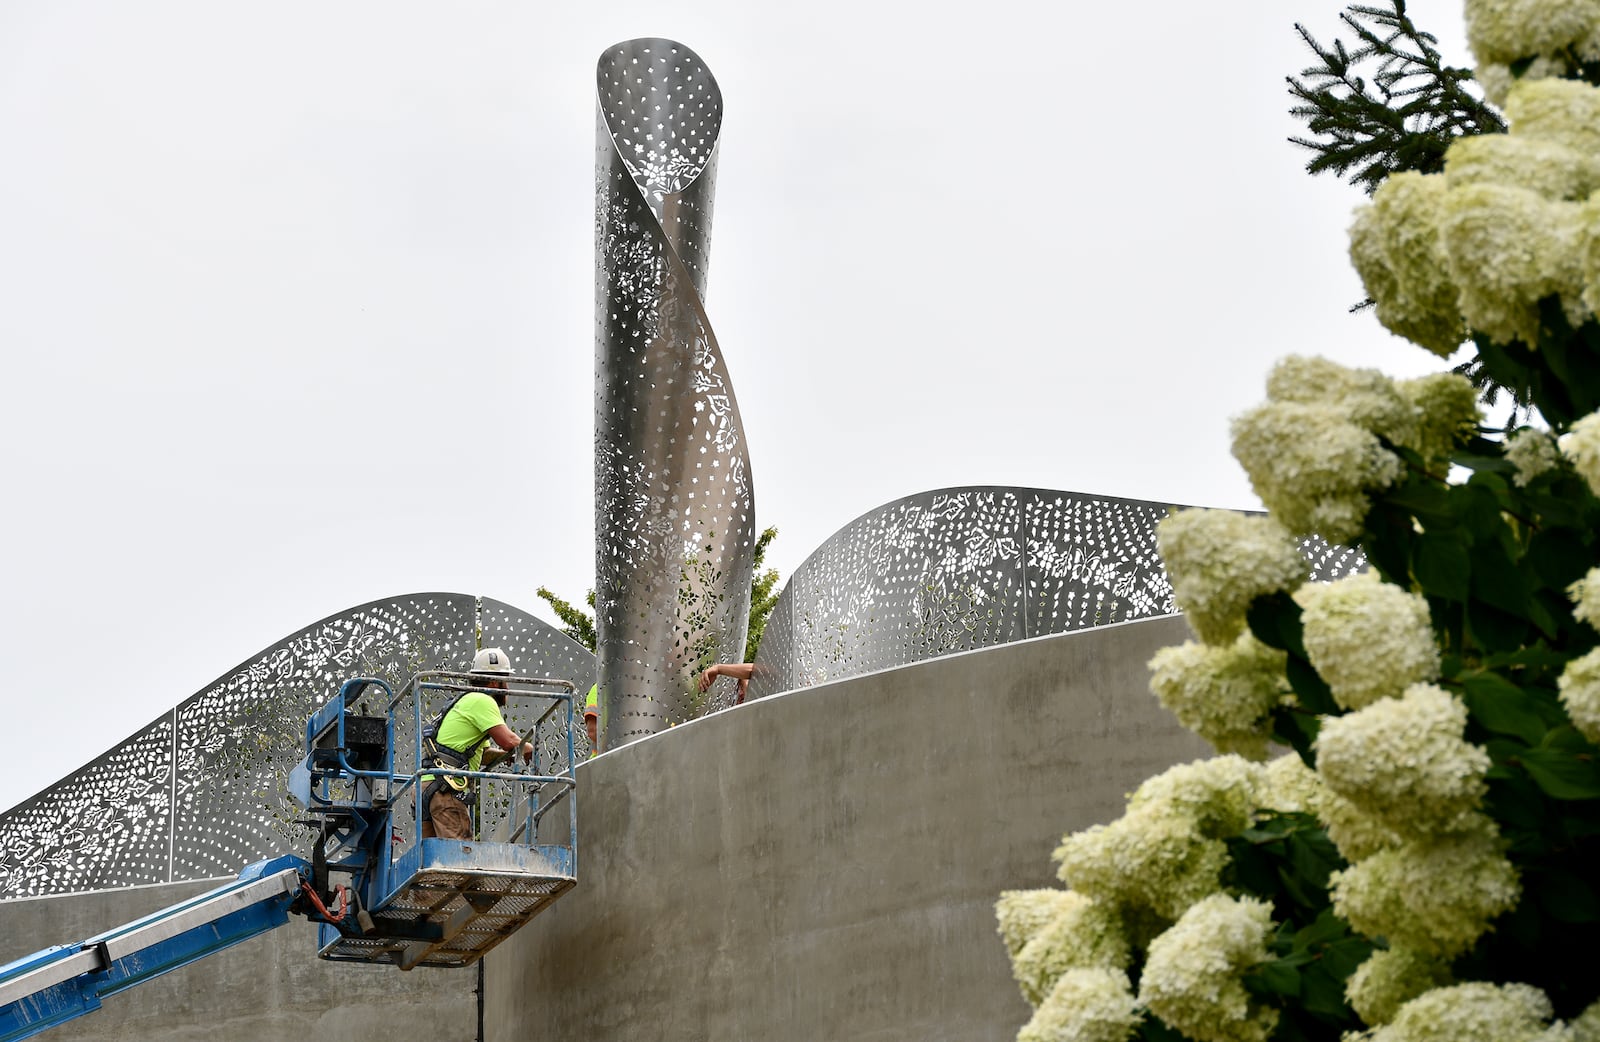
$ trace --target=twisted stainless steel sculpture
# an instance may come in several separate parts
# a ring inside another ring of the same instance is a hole
[[[501,602],[459,594],[421,593],[367,603],[321,620],[245,661],[79,771],[0,816],[0,899],[229,876],[248,863],[305,847],[297,811],[287,800],[286,774],[300,757],[306,717],[345,679],[359,675],[378,676],[397,688],[418,670],[463,668],[478,645],[503,647],[522,675],[560,677],[585,690],[594,680],[594,660],[588,651],[539,619]],[[567,742],[564,722],[538,730],[542,761],[565,770]],[[588,755],[587,735],[574,734],[578,758]],[[519,733],[527,734],[533,721],[513,721]]]
[[[604,748],[615,747],[703,713],[707,705],[694,686],[695,673],[713,662],[743,660],[754,537],[754,506],[749,464],[732,384],[704,308],[717,145],[722,113],[721,93],[703,62],[687,47],[665,39],[637,39],[614,46],[602,55],[597,68],[598,128],[596,223],[596,618]]]
[[[994,644],[1174,612],[1171,586],[1156,550],[1155,527],[1176,505],[1028,488],[966,487],[920,493],[876,508],[836,532],[793,573],[766,626],[749,695],[758,697]],[[1358,551],[1313,539],[1301,541],[1315,580],[1327,580],[1358,570],[1366,563]]]

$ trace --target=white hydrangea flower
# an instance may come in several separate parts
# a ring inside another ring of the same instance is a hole
[[[1375,369],[1350,369],[1318,356],[1287,356],[1276,364],[1268,376],[1267,397],[1271,401],[1307,404],[1332,404],[1340,407],[1348,422],[1397,444],[1416,448],[1420,413],[1417,405],[1405,396],[1388,376]]]
[[[1298,754],[1290,753],[1272,760],[1262,769],[1257,786],[1258,803],[1264,809],[1295,813],[1316,813],[1323,788],[1321,780],[1304,762]]]
[[[1266,1042],[1277,1023],[1278,1011],[1254,1005],[1242,982],[1243,973],[1271,957],[1265,945],[1273,929],[1270,905],[1260,900],[1216,894],[1192,906],[1175,925],[1152,941],[1141,980],[1139,999],[1172,1027],[1198,1042]]]
[[[1514,907],[1521,894],[1517,869],[1506,857],[1494,822],[1484,817],[1466,831],[1414,841],[1378,853],[1330,876],[1334,910],[1360,932],[1370,937],[1386,937],[1393,946],[1448,959],[1468,950],[1489,928],[1490,920]]]
[[[1350,257],[1370,297],[1374,300],[1379,321],[1387,329],[1443,357],[1449,357],[1468,335],[1457,303],[1457,288],[1453,283],[1438,234],[1443,198],[1448,188],[1444,178],[1403,171],[1389,177],[1374,194],[1370,203],[1358,209],[1350,231]]]
[[[1560,450],[1596,494],[1600,496],[1600,411],[1580,418],[1558,442]]]
[[[1150,661],[1152,692],[1183,726],[1200,735],[1224,753],[1235,753],[1257,761],[1266,757],[1271,735],[1270,711],[1286,696],[1285,653],[1267,647],[1245,632],[1228,647],[1214,647],[1193,642],[1160,650]]]
[[[1157,527],[1158,548],[1173,588],[1174,599],[1195,633],[1209,645],[1228,645],[1245,629],[1245,612],[1256,597],[1279,590],[1291,591],[1305,580],[1309,568],[1291,535],[1271,518],[1223,510],[1190,509],[1164,519]]]
[[[1057,888],[1003,891],[995,907],[999,932],[1006,946],[1009,956],[1014,959],[1023,948],[1037,933],[1063,913],[1083,900],[1083,896]]]
[[[1071,888],[1105,902],[1128,905],[1151,912],[1168,921],[1176,920],[1192,904],[1220,890],[1220,875],[1229,858],[1223,840],[1206,838],[1193,818],[1160,806],[1126,814],[1108,825],[1098,825],[1066,837],[1053,855],[1060,865],[1058,877]]]
[[[1572,1042],[1600,1042],[1600,1000],[1589,1006],[1576,1018],[1570,1024],[1572,1036]]]
[[[1119,913],[1115,907],[1067,890],[1071,898],[1054,919],[1033,935],[1013,959],[1013,972],[1025,999],[1036,1007],[1048,996],[1061,976],[1072,969],[1126,969],[1130,956],[1129,944]]]
[[[1549,999],[1538,989],[1528,985],[1473,982],[1432,989],[1402,1006],[1391,1022],[1379,1028],[1346,1039],[1368,1042],[1554,1042],[1571,1036],[1559,1029],[1552,1035],[1547,1024],[1553,1012]]]
[[[1017,1042],[1126,1042],[1142,1019],[1127,976],[1121,970],[1099,969],[1075,969],[1063,975],[1029,1022],[1017,1036]]]
[[[1576,329],[1594,316],[1590,300],[1593,284],[1590,275],[1591,255],[1595,249],[1593,226],[1596,217],[1600,215],[1600,199],[1592,197],[1585,203],[1551,202],[1546,207],[1551,219],[1548,253],[1541,259],[1547,274],[1544,292],[1558,295],[1566,321]]]
[[[1584,577],[1569,586],[1567,592],[1575,607],[1573,613],[1574,617],[1596,629],[1600,629],[1600,566],[1589,570]]]
[[[1600,191],[1591,196],[1580,208],[1576,233],[1579,277],[1582,281],[1581,304],[1592,314],[1600,314]]]
[[[1317,772],[1326,786],[1398,834],[1422,836],[1457,830],[1481,806],[1491,761],[1487,751],[1463,738],[1468,717],[1467,708],[1455,696],[1432,684],[1417,684],[1407,688],[1400,698],[1382,698],[1353,713],[1325,719],[1316,742]]]
[[[1540,54],[1550,54],[1584,41],[1600,18],[1600,5],[1593,0],[1467,0],[1465,9],[1468,41],[1478,63],[1493,62],[1511,63]]]
[[[1511,92],[1517,85],[1565,76],[1567,67],[1565,59],[1542,55],[1535,58],[1530,65],[1523,70],[1520,76],[1513,75],[1509,63],[1479,61],[1473,71],[1474,76],[1488,101],[1497,106],[1503,107],[1507,104]]]
[[[1397,848],[1405,842],[1401,836],[1336,793],[1322,786],[1312,809],[1322,822],[1330,839],[1345,859],[1353,863],[1365,860],[1383,851]]]
[[[1382,697],[1396,695],[1411,684],[1436,679],[1441,665],[1426,599],[1383,581],[1375,572],[1364,572],[1327,584],[1309,584],[1294,595],[1302,607],[1303,639],[1309,660],[1328,685],[1335,700],[1346,709],[1360,709]]]
[[[1547,431],[1526,427],[1512,434],[1505,442],[1505,458],[1517,468],[1513,480],[1518,487],[1525,487],[1541,474],[1550,470],[1559,464],[1561,456],[1554,440]]]
[[[1593,161],[1600,155],[1600,90],[1581,81],[1561,78],[1531,78],[1526,74],[1508,91],[1505,106],[1512,133],[1517,138],[1558,143]],[[1590,35],[1591,47],[1597,37]]]
[[[1388,488],[1403,470],[1398,457],[1383,448],[1375,436],[1350,422],[1337,406],[1270,401],[1236,418],[1232,424],[1232,452],[1250,477],[1253,489],[1283,526],[1295,534],[1320,534],[1334,544],[1347,543],[1359,536],[1370,505],[1366,492]]]
[[[1462,136],[1453,142],[1446,153],[1444,175],[1447,187],[1453,189],[1472,184],[1493,184],[1524,187],[1546,199],[1580,201],[1587,198],[1595,183],[1596,172],[1592,157],[1557,141],[1512,133]]]
[[[1579,204],[1548,200],[1525,188],[1492,184],[1473,184],[1445,193],[1438,227],[1452,279],[1459,290],[1458,305],[1469,326],[1503,344],[1516,340],[1535,345],[1541,332],[1537,301],[1554,293],[1581,309],[1584,288],[1581,237],[1584,215]]]
[[[1477,390],[1467,378],[1455,372],[1433,374],[1396,383],[1397,391],[1416,406],[1420,414],[1416,442],[1412,445],[1426,461],[1443,460],[1459,444],[1475,434],[1482,415]]]
[[[1351,1006],[1366,1025],[1375,1026],[1389,1023],[1402,1005],[1430,990],[1451,984],[1449,966],[1438,959],[1402,949],[1376,950],[1346,982],[1346,995]]]
[[[1574,726],[1589,741],[1600,744],[1600,647],[1567,663],[1558,680],[1559,698]]]
[[[1256,808],[1256,787],[1261,770],[1259,766],[1237,755],[1226,755],[1175,766],[1143,782],[1129,799],[1128,812],[1133,813],[1151,811],[1179,813],[1193,820],[1207,838],[1226,838],[1237,834],[1251,825]]]

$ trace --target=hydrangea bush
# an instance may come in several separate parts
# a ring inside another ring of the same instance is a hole
[[[1473,387],[1451,372],[1404,382],[1319,359],[1288,358],[1270,374],[1265,403],[1233,421],[1233,446],[1269,516],[1191,510],[1160,526],[1160,550],[1195,638],[1152,659],[1152,692],[1222,755],[1174,768],[1140,786],[1120,819],[1066,836],[1055,853],[1061,888],[1005,893],[996,909],[1020,987],[1036,1011],[1019,1040],[1305,1042],[1600,1042],[1600,974],[1591,969],[1600,928],[1600,443],[1600,4],[1600,0],[1467,0],[1468,35],[1490,98],[1505,108],[1510,132],[1457,140],[1439,174],[1398,173],[1381,186],[1351,226],[1351,257],[1387,329],[1442,357],[1469,341],[1483,374],[1533,404],[1535,424],[1506,436],[1482,428]],[[1296,540],[1313,534],[1363,550],[1370,570],[1331,584],[1308,584]]]

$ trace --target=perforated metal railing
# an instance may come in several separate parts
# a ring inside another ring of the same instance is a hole
[[[767,624],[748,697],[757,697],[1014,640],[1173,613],[1172,590],[1156,550],[1155,527],[1176,505],[1039,489],[981,486],[928,491],[884,505],[857,518],[826,541],[793,573]],[[1365,565],[1359,552],[1312,538],[1301,543],[1315,580],[1332,579]],[[732,682],[718,681],[712,706],[725,705],[732,697]]]
[[[87,891],[145,884],[232,876],[248,862],[308,848],[297,810],[287,801],[287,772],[299,761],[306,718],[351,675],[377,676],[397,688],[418,671],[464,668],[479,644],[505,648],[519,673],[567,678],[582,692],[594,682],[594,656],[547,624],[504,602],[451,593],[418,593],[371,602],[330,616],[269,647],[219,678],[95,761],[0,816],[0,898]],[[543,759],[559,772],[568,765],[565,727],[545,726],[537,733]],[[573,738],[579,759],[589,754],[582,726]],[[529,733],[532,721],[507,719],[519,733]]]

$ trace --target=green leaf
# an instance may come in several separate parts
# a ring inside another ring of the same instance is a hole
[[[1501,498],[1507,487],[1505,479],[1497,473],[1480,472],[1474,474],[1466,486],[1457,486],[1453,491],[1454,507],[1462,525],[1473,533],[1475,542],[1492,541],[1493,536],[1506,531]]]
[[[1496,539],[1487,539],[1476,542],[1470,551],[1471,567],[1470,587],[1473,595],[1488,604],[1512,615],[1519,615],[1526,612],[1528,604],[1527,579]]]
[[[1384,578],[1405,585],[1409,580],[1410,544],[1415,535],[1411,516],[1403,510],[1384,504],[1375,504],[1368,515],[1365,532],[1361,539],[1361,546],[1371,564]]]
[[[1413,575],[1426,593],[1457,601],[1465,601],[1469,595],[1470,558],[1468,548],[1454,536],[1426,533],[1419,539],[1413,559]]]
[[[1541,745],[1550,749],[1564,751],[1579,755],[1587,754],[1592,751],[1592,747],[1586,738],[1574,727],[1564,721],[1553,728],[1545,737]]]
[[[1348,925],[1333,912],[1331,907],[1323,910],[1314,923],[1294,934],[1294,946],[1298,949],[1306,949],[1328,944],[1348,934]]]
[[[1375,947],[1369,939],[1353,935],[1324,947],[1322,963],[1331,975],[1342,982],[1348,978],[1371,954]]]
[[[1345,995],[1345,982],[1327,971],[1319,965],[1303,974],[1303,1005],[1309,1012],[1336,1017],[1347,1009]]]
[[[1490,652],[1508,652],[1519,648],[1525,641],[1529,628],[1527,621],[1519,616],[1502,611],[1480,601],[1468,601],[1466,613],[1468,629],[1472,637],[1483,650]]]
[[[1537,894],[1540,904],[1552,918],[1569,923],[1586,923],[1600,920],[1600,901],[1589,881],[1565,869],[1553,868],[1534,874],[1525,880],[1525,892]]]
[[[1522,495],[1546,532],[1561,529],[1583,532],[1591,527],[1590,509],[1593,505],[1593,497],[1583,480],[1571,472],[1560,469],[1551,469],[1538,476]]]
[[[1252,633],[1258,640],[1270,647],[1288,652],[1293,656],[1306,657],[1302,636],[1301,609],[1289,593],[1279,591],[1274,593],[1258,597],[1248,607],[1246,617]]]
[[[1484,661],[1485,667],[1494,669],[1506,667],[1524,666],[1536,669],[1556,669],[1564,666],[1571,656],[1541,644],[1517,649],[1513,651],[1488,657]]]
[[[1289,998],[1297,998],[1300,994],[1301,975],[1296,966],[1280,959],[1260,964],[1250,970],[1245,976],[1244,980],[1246,987],[1259,994],[1283,996]]]
[[[1317,819],[1303,813],[1274,811],[1262,814],[1252,825],[1241,832],[1240,836],[1257,845],[1279,841],[1295,831],[1309,827],[1318,827]]]
[[[1600,766],[1591,760],[1561,749],[1540,747],[1526,750],[1519,754],[1518,760],[1539,787],[1551,797],[1564,800],[1579,800],[1600,799]]]
[[[1543,590],[1530,597],[1527,614],[1530,621],[1545,637],[1554,640],[1571,617],[1570,607],[1565,600],[1549,590]],[[1552,603],[1556,606],[1553,612],[1550,607]]]
[[[1338,707],[1327,684],[1305,659],[1291,654],[1286,661],[1286,675],[1302,707],[1314,713],[1323,714],[1338,713]]]
[[[1274,894],[1280,898],[1285,892],[1294,903],[1304,908],[1314,908],[1326,902],[1326,895],[1322,891],[1312,888],[1287,866],[1280,863],[1277,872],[1281,892],[1269,891],[1269,895]]]
[[[1489,731],[1516,736],[1531,745],[1537,745],[1544,737],[1548,729],[1537,701],[1520,687],[1495,673],[1477,673],[1462,677],[1463,699],[1473,719]]]
[[[1345,863],[1325,832],[1307,830],[1291,834],[1287,839],[1287,852],[1289,861],[1297,876],[1306,883],[1320,891],[1327,889],[1329,875],[1334,871],[1343,867]]]
[[[1310,768],[1315,766],[1313,747],[1320,728],[1320,718],[1308,712],[1303,712],[1289,706],[1278,706],[1272,712],[1273,736],[1295,751]]]
[[[1389,505],[1398,507],[1424,519],[1453,517],[1449,494],[1446,488],[1431,481],[1420,479],[1412,479],[1381,495],[1380,500]]]

